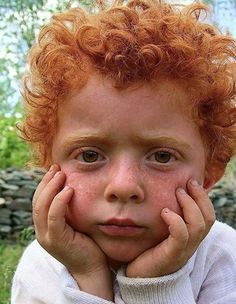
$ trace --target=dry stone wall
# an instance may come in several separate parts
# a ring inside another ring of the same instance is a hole
[[[6,170],[0,170],[0,241],[13,241],[17,239],[21,231],[26,228],[32,226],[32,218],[31,214],[32,210],[32,198],[35,190],[44,173],[45,172],[39,169],[29,170],[18,170],[10,168]],[[210,196],[215,207],[217,218],[222,221],[227,223],[236,229],[236,190],[232,186],[228,187],[224,184],[219,184],[211,191]]]
[[[28,227],[32,225],[32,198],[36,188],[42,177],[44,173],[41,169],[27,170],[18,170],[10,168],[9,169],[0,171],[0,240],[16,240],[19,234],[23,229]]]

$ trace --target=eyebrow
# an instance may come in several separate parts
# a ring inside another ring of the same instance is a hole
[[[170,137],[165,135],[141,135],[143,136],[137,135],[133,135],[131,139],[137,146],[148,146],[159,145],[167,147],[173,147],[178,148],[184,150],[193,150],[191,145],[179,138]],[[110,146],[114,145],[117,141],[113,136],[101,133],[96,133],[92,134],[90,133],[88,134],[78,134],[71,136],[67,138],[63,145],[64,148],[67,149],[74,145],[82,143],[87,143],[91,142],[99,145],[100,144],[106,146]]]
[[[93,142],[97,144],[110,145],[111,145],[113,141],[108,138],[108,136],[98,133],[100,134],[96,133],[92,134],[91,133],[87,134],[77,134],[73,136],[69,136],[63,144],[63,147],[66,149],[71,147],[72,146],[80,143]],[[115,140],[114,141],[115,143]]]
[[[190,150],[194,149],[191,147],[191,145],[179,138],[170,137],[165,135],[155,136],[150,136],[148,135],[140,137],[141,136],[135,135],[134,140],[136,143],[140,144],[151,145],[157,143],[155,144],[166,146],[171,146],[180,148],[186,150]]]

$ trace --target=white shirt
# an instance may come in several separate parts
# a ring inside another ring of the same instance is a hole
[[[20,261],[14,276],[12,288],[11,304],[106,304],[110,303],[125,304],[191,304],[195,303],[200,304],[236,304],[236,231],[232,228],[222,223],[216,222],[207,236],[203,241],[195,253],[185,266],[173,274],[154,278],[126,278],[124,269],[120,269],[117,274],[113,274],[113,282],[114,302],[111,302],[82,291],[64,266],[50,255],[35,241],[28,246],[23,255]]]

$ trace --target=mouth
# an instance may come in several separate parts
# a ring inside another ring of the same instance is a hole
[[[144,227],[136,224],[133,220],[129,219],[124,219],[112,218],[107,221],[103,224],[100,224],[99,227],[100,231],[101,231],[105,234],[111,236],[123,237],[136,236],[143,233],[144,229]]]

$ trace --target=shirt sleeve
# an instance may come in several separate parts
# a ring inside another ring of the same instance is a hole
[[[66,268],[63,268],[59,277],[59,281],[60,285],[56,293],[52,294],[49,293],[46,285],[42,281],[37,283],[37,290],[34,285],[27,282],[25,282],[23,277],[19,274],[15,275],[13,280],[12,289],[11,304],[49,304],[110,304],[114,303],[87,293],[80,290],[76,282],[73,278],[69,273]]]
[[[80,290],[80,289],[77,283],[64,266],[50,255],[39,245],[37,241],[35,241],[27,247],[22,256],[18,265],[12,281],[11,300],[11,304],[109,304],[114,303],[87,293]]]
[[[60,278],[62,294],[61,298],[58,304],[66,304],[64,303],[71,304],[109,304],[114,303],[87,293],[80,290],[79,287],[76,282],[67,270],[66,268],[63,268],[61,272]]]
[[[214,304],[236,304],[236,245],[232,252],[232,247],[227,244],[224,244],[223,250],[214,249],[218,253],[214,255],[212,253],[211,261],[208,262],[212,264],[206,277],[202,285],[197,301],[198,304],[203,304],[207,303]],[[236,234],[235,239],[236,241]]]
[[[186,265],[176,272],[172,274],[160,277],[154,278],[129,278],[125,276],[125,269],[120,269],[117,275],[117,279],[120,289],[120,293],[122,298],[126,304],[135,304],[139,303],[146,304],[192,304],[196,303],[194,297],[189,276],[191,267],[191,260]]]
[[[236,231],[227,225],[217,222],[214,226],[211,232],[202,243],[196,252],[183,268],[172,274],[155,278],[129,278],[125,276],[125,269],[120,269],[117,275],[117,279],[119,286],[120,296],[126,304],[135,304],[139,303],[146,304],[224,304],[236,304]]]

